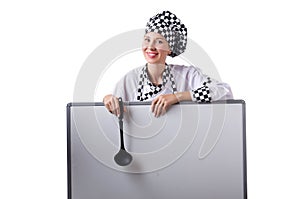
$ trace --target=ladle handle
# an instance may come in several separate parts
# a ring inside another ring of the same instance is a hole
[[[123,117],[124,109],[123,102],[121,97],[119,97],[118,100],[119,100],[120,114],[118,118],[119,118],[119,122],[120,134],[120,148],[124,150],[125,150],[124,143],[123,127]]]
[[[121,97],[119,97],[118,100],[119,102],[120,114],[118,118],[120,119],[118,120],[122,120],[123,118],[124,112],[124,108],[123,101]]]
[[[119,120],[120,134],[120,140],[121,144],[120,142],[120,148],[124,150],[125,150],[124,143],[123,128],[123,121],[121,120]]]

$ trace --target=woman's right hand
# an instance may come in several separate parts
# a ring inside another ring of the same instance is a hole
[[[108,95],[107,95],[103,98],[103,102],[108,111],[117,116],[118,118],[120,115],[120,108],[118,98],[110,94]]]

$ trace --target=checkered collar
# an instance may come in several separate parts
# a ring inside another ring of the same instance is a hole
[[[150,80],[148,76],[147,69],[147,65],[144,66],[142,70],[142,74],[140,74],[140,78],[138,88],[138,93],[137,100],[139,101],[143,101],[148,99],[154,95],[155,94],[157,94],[162,91],[163,87],[165,87],[165,86],[168,81],[172,81],[171,82],[174,94],[177,91],[176,88],[174,79],[172,74],[170,70],[170,68],[168,64],[167,63],[163,72],[162,79],[162,84],[156,85],[153,84]],[[150,91],[145,93],[143,93],[144,89],[144,84],[146,80],[146,85],[149,85],[150,87]]]

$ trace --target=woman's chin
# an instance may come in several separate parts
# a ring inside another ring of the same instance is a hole
[[[151,64],[155,64],[159,63],[159,60],[155,59],[150,59],[148,58],[146,59],[147,63]]]

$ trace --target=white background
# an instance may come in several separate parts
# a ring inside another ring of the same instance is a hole
[[[1,95],[0,124],[0,198],[67,199],[66,124],[66,104],[72,101],[74,85],[82,64],[92,51],[103,42],[120,33],[144,27],[148,19],[158,12],[167,9],[178,15],[188,28],[189,37],[199,44],[208,54],[217,67],[222,79],[230,84],[236,99],[245,99],[247,106],[248,192],[249,198],[300,198],[299,188],[300,172],[299,153],[300,149],[299,108],[298,69],[300,65],[299,57],[300,53],[300,7],[296,1],[287,0],[277,1],[258,0],[246,1],[237,0],[217,1],[195,1],[197,5],[187,1],[102,1],[31,1],[12,1],[0,2],[0,91]]]

